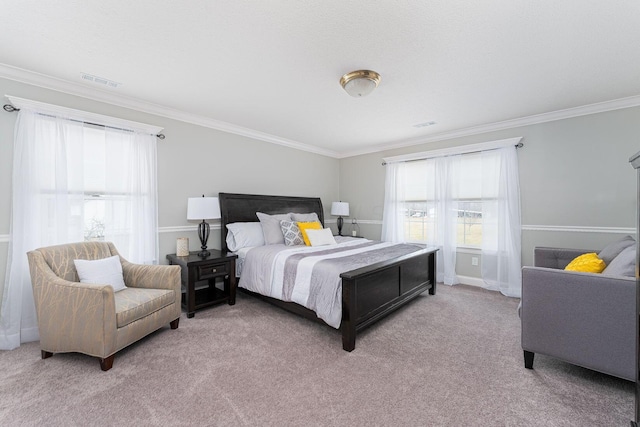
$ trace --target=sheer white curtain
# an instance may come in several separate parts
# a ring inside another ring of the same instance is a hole
[[[506,147],[482,153],[484,178],[483,189],[483,197],[494,202],[483,202],[482,271],[482,277],[487,289],[498,290],[505,295],[513,297],[521,297],[521,221],[519,179],[517,154],[514,146]]]
[[[58,117],[21,107],[15,126],[10,239],[6,273],[0,310],[0,349],[14,349],[22,343],[39,339],[35,309],[26,252],[44,246],[85,240],[87,224],[87,198],[105,199],[103,206],[105,225],[102,239],[114,241],[123,256],[134,262],[152,263],[158,259],[157,229],[156,158],[155,136],[85,125],[68,117]]]
[[[453,177],[457,159],[438,158],[411,162],[387,163],[386,168],[385,191],[385,201],[383,215],[382,240],[393,242],[416,241],[414,228],[420,227],[420,242],[440,249],[436,255],[436,280],[449,285],[460,283],[455,272],[457,246],[455,222],[458,202],[455,198],[457,182],[448,178]],[[412,215],[408,210],[408,205],[417,201],[428,201],[424,206],[424,212],[430,218],[417,224],[406,219]]]
[[[455,270],[458,244],[457,239],[457,223],[459,204],[457,196],[460,183],[457,173],[460,163],[458,155],[451,157],[440,157],[426,161],[434,163],[434,172],[431,178],[431,182],[427,182],[428,186],[434,185],[435,225],[435,238],[428,236],[426,243],[440,248],[442,269],[439,269],[443,284],[454,285],[460,283]]]
[[[405,204],[406,200],[405,191],[408,184],[406,178],[406,163],[389,163],[386,165],[385,188],[385,200],[383,210],[382,240],[392,242],[405,242],[405,214]]]
[[[508,296],[520,296],[521,282],[521,242],[520,203],[517,155],[515,146],[511,141],[498,144],[489,144],[490,149],[460,154],[449,153],[419,160],[388,162],[386,168],[385,200],[382,233],[382,240],[396,242],[419,242],[440,248],[437,257],[437,281],[451,285],[460,283],[456,272],[456,259],[458,246],[471,246],[481,250],[482,260],[481,275],[486,288],[499,291]],[[475,206],[481,206],[481,244],[467,241],[470,227],[477,231],[478,225],[464,222],[465,216],[477,215]],[[419,218],[412,218],[412,207],[419,206]],[[478,150],[479,146],[472,146],[469,150]]]
[[[105,208],[105,240],[112,241],[120,253],[129,260],[136,263],[153,264],[158,263],[158,241],[157,186],[157,162],[156,137],[150,134],[106,128],[104,132],[105,136],[105,154],[107,175],[104,180]]]

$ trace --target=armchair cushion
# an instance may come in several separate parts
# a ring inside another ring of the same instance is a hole
[[[117,327],[121,328],[129,324],[161,309],[175,302],[175,293],[171,290],[136,288],[128,288],[115,294],[115,306]]]
[[[81,283],[104,285],[109,285],[117,292],[126,289],[123,274],[122,265],[118,254],[107,258],[92,260],[85,260],[77,259],[73,261],[75,266]]]

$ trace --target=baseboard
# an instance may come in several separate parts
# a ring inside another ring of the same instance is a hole
[[[480,287],[485,287],[485,285],[484,281],[480,278],[475,277],[458,275],[458,279],[460,282],[460,284],[468,285]]]

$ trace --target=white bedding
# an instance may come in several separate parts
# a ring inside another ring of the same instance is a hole
[[[344,272],[369,265],[373,263],[403,255],[421,249],[417,246],[374,241],[358,238],[336,237],[337,245],[315,247],[303,246],[286,246],[282,244],[259,246],[248,250],[243,254],[239,286],[254,292],[282,300],[294,302],[315,311],[318,317],[334,328],[339,328],[342,315],[342,285],[339,275]]]

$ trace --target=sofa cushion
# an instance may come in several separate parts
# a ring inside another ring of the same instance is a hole
[[[635,277],[636,259],[636,250],[635,245],[626,248],[609,263],[602,273],[603,275],[614,276],[624,276]]]
[[[604,248],[598,253],[598,257],[604,261],[607,265],[627,247],[635,245],[635,239],[631,236],[627,235],[621,239],[608,245]]]
[[[125,326],[167,306],[175,302],[175,292],[171,290],[140,288],[135,288],[129,287],[124,290],[115,294],[116,318],[117,327],[120,328]]]
[[[601,273],[605,269],[606,265],[604,261],[598,257],[596,253],[587,253],[577,257],[568,264],[565,268],[565,270],[570,271],[584,272],[595,273]]]

